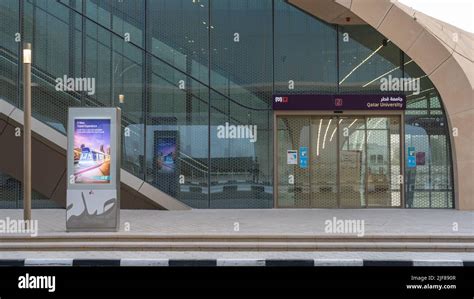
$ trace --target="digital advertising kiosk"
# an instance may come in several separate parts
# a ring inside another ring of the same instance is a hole
[[[119,108],[69,108],[68,120],[67,175],[67,200],[66,223],[67,231],[115,231],[119,230],[120,198],[120,161],[121,137],[120,130],[121,112]]]

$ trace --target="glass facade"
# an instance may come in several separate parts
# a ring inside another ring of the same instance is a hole
[[[401,51],[391,41],[387,39],[370,26],[362,25],[354,25],[350,26],[338,26],[339,68],[339,89],[340,93],[355,93],[364,94],[381,92],[380,83],[380,79],[387,76],[398,77],[402,77],[401,61],[402,55]]]
[[[274,167],[272,95],[278,93],[299,94],[380,93],[380,79],[387,76],[421,78],[420,93],[405,91],[408,99],[404,128],[406,144],[425,154],[423,163],[405,171],[406,207],[453,208],[452,162],[447,124],[440,96],[428,78],[415,63],[392,43],[368,25],[341,26],[328,24],[300,11],[283,0],[126,0],[119,1],[75,0],[50,1],[46,0],[1,0],[0,97],[20,107],[20,81],[21,69],[18,60],[21,44],[15,37],[18,32],[24,42],[33,43],[33,115],[62,133],[66,133],[67,108],[74,106],[94,107],[119,106],[122,110],[122,168],[194,208],[270,208],[274,206]],[[84,91],[56,91],[55,79],[65,77],[95,78],[95,94]],[[163,164],[165,144],[176,149],[172,158],[174,171],[167,171]],[[233,129],[246,133],[245,137],[222,133]],[[376,136],[379,128],[374,128],[372,136]]]
[[[336,26],[322,22],[289,5],[284,1],[275,1],[274,16],[274,71],[275,93],[288,93],[292,94],[313,93],[333,93],[337,92],[337,36]]]
[[[405,113],[405,139],[406,147],[414,147],[417,153],[421,153],[420,161],[415,168],[406,168],[405,177],[406,207],[425,208],[453,207],[453,175],[450,140],[448,132],[448,125],[440,95],[426,74],[404,53],[404,76],[409,79],[420,78],[420,91],[407,91],[407,109]]]

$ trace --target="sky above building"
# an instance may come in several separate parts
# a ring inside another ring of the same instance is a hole
[[[470,32],[474,33],[474,0],[397,0],[401,3],[411,7],[414,9],[445,22]]]

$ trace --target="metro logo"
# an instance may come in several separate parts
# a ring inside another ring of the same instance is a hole
[[[284,96],[286,97],[275,97],[275,103],[288,103],[288,97]]]

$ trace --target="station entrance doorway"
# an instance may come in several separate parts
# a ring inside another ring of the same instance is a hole
[[[275,206],[281,208],[363,208],[402,207],[402,175],[403,171],[402,166],[403,149],[402,138],[402,113],[370,114],[340,114],[309,112],[304,111],[300,114],[289,111],[275,113],[275,171],[276,199]]]

